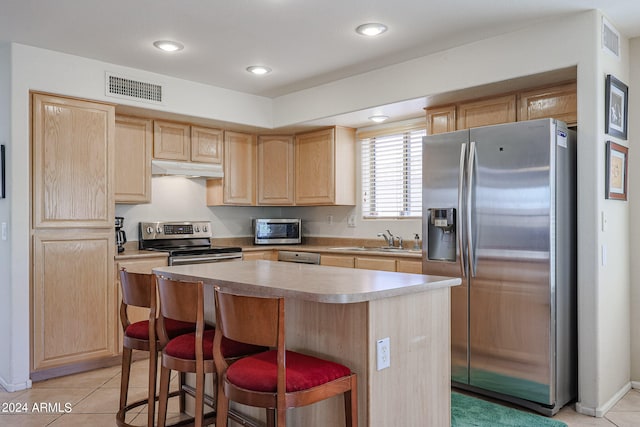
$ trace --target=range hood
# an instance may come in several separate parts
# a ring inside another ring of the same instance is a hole
[[[164,176],[168,175],[173,176],[196,177],[219,178],[223,178],[223,170],[222,165],[216,164],[197,163],[160,160],[152,160],[152,175],[160,176]]]

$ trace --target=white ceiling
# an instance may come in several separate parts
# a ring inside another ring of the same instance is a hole
[[[9,41],[63,52],[263,96],[274,97],[413,58],[479,39],[511,31],[554,16],[592,9],[601,9],[621,33],[629,37],[640,36],[640,1],[634,0],[269,0],[0,0],[0,41]],[[377,39],[366,39],[353,32],[357,25],[371,21],[385,23],[390,29]],[[152,42],[160,39],[178,40],[185,45],[184,51],[165,55],[153,47]],[[273,73],[258,77],[245,72],[245,67],[263,63],[273,69]]]

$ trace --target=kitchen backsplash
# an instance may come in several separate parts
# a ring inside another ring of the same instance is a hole
[[[201,220],[208,220],[212,222],[214,237],[242,237],[251,235],[251,219],[262,217],[270,218],[299,217],[303,219],[303,235],[314,236],[349,237],[360,238],[375,238],[378,233],[388,229],[394,234],[408,240],[412,239],[416,233],[421,234],[421,219],[386,220],[363,220],[359,215],[359,207],[349,206],[291,207],[252,207],[233,206],[211,207],[206,206],[206,182],[204,178],[189,179],[180,177],[152,177],[152,203],[135,205],[116,204],[116,216],[125,217],[124,226],[129,242],[138,239],[138,223],[142,221]],[[352,215],[356,227],[349,227],[349,219]]]

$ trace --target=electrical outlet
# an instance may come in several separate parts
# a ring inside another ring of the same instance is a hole
[[[355,216],[356,215],[352,214],[348,217],[348,227],[355,228],[356,226],[356,221]]]
[[[327,224],[332,225],[333,223],[333,215],[328,215],[327,218]]]
[[[389,337],[377,340],[377,370],[379,371],[390,367],[390,344]]]
[[[1,227],[1,239],[5,241],[7,240],[7,224],[6,222],[2,222]]]

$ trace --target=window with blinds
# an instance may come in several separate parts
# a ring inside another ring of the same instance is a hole
[[[361,139],[362,157],[362,204],[363,218],[396,218],[421,217],[422,213],[422,137],[426,135],[426,129],[421,128],[385,135],[376,135]]]

